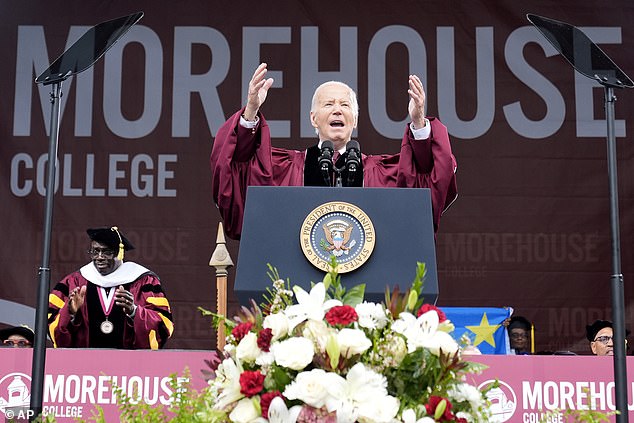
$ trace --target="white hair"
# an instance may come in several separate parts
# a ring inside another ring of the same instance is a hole
[[[331,80],[323,83],[316,88],[313,95],[311,103],[311,113],[315,111],[317,104],[317,94],[320,89],[328,85],[338,85],[347,89],[349,92],[350,101],[354,119],[358,123],[359,108],[358,103],[357,96],[354,90],[348,85],[342,82]],[[319,129],[315,128],[316,133],[319,134],[318,130]]]

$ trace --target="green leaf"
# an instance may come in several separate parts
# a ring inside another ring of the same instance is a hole
[[[281,368],[276,366],[272,372],[273,378],[278,389],[278,390],[283,391],[284,387],[290,383],[292,379],[288,373]]]
[[[359,284],[347,290],[344,296],[342,301],[345,305],[349,305],[353,307],[363,302],[366,284]]]

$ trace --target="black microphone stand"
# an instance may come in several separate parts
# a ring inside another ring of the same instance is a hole
[[[627,423],[629,419],[628,414],[628,387],[625,342],[625,325],[624,282],[621,270],[617,164],[614,104],[616,100],[613,88],[634,88],[634,82],[593,42],[579,29],[569,24],[529,13],[526,17],[540,32],[579,73],[597,82],[604,87],[604,98],[607,128],[607,156],[610,203],[610,213],[612,248],[612,273],[610,277],[611,282],[613,327],[615,400],[617,412],[616,423]]]
[[[51,111],[49,145],[47,160],[47,183],[45,203],[42,254],[42,261],[38,271],[37,306],[35,320],[35,331],[31,375],[31,390],[29,420],[35,421],[43,410],[43,391],[45,371],[48,298],[50,279],[50,257],[52,233],[52,221],[56,172],[56,163],[59,139],[60,103],[62,95],[62,82],[71,76],[82,72],[90,67],[135,24],[143,17],[143,11],[101,23],[91,28],[43,72],[34,81],[51,87]]]

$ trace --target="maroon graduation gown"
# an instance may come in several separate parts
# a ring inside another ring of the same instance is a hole
[[[172,315],[169,303],[162,290],[159,279],[152,273],[146,273],[127,284],[121,284],[132,293],[137,309],[133,318],[122,317],[122,333],[118,333],[122,338],[112,343],[109,348],[137,349],[155,349],[162,348],[173,331]],[[69,294],[74,288],[86,285],[93,285],[78,270],[67,276],[54,287],[49,297],[49,332],[55,348],[101,348],[106,347],[103,342],[90,338],[102,336],[96,328],[103,318],[96,322],[90,322],[90,308],[95,309],[100,308],[98,297],[87,295],[83,305],[76,314],[75,318],[72,322],[67,303]],[[89,304],[89,301],[97,301],[97,304]]]
[[[305,152],[272,147],[269,126],[261,113],[258,127],[252,130],[242,127],[239,123],[243,108],[229,118],[218,131],[215,138],[210,159],[212,174],[212,194],[221,214],[226,232],[231,238],[239,239],[241,232],[247,186],[303,186]],[[362,155],[365,187],[387,187],[430,188],[435,232],[437,229],[441,214],[457,197],[455,174],[456,162],[452,153],[447,129],[438,119],[430,117],[431,135],[427,140],[415,140],[407,124],[399,153],[394,155]]]

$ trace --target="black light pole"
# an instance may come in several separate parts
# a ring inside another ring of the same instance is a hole
[[[59,135],[60,105],[62,94],[62,82],[72,75],[82,72],[90,67],[120,38],[137,22],[142,18],[143,12],[136,13],[101,23],[91,28],[76,42],[50,65],[50,67],[36,78],[35,82],[51,86],[51,112],[49,142],[47,162],[47,182],[45,204],[42,254],[42,259],[39,271],[35,325],[35,333],[32,364],[30,409],[29,416],[33,422],[43,411],[43,390],[45,369],[48,298],[50,279],[50,258],[54,194],[56,179],[56,166]]]
[[[607,128],[607,155],[610,207],[612,265],[611,284],[614,361],[615,398],[617,412],[616,423],[625,423],[629,422],[627,395],[628,391],[625,343],[625,324],[624,283],[621,268],[617,167],[614,105],[616,101],[613,88],[634,88],[634,82],[593,42],[579,29],[569,24],[528,13],[527,18],[540,32],[579,73],[603,85]]]

